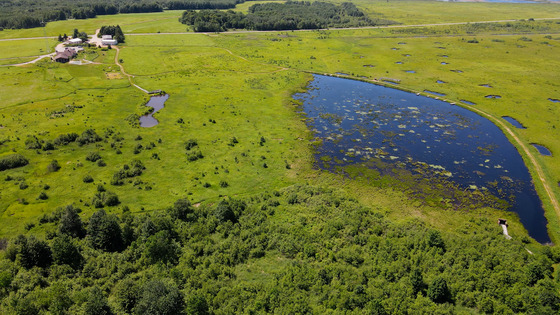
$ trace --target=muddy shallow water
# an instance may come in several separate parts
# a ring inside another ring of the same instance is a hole
[[[317,165],[326,170],[335,171],[347,166],[362,165],[373,166],[381,164],[370,161],[382,161],[383,167],[406,167],[412,171],[420,165],[453,182],[468,191],[489,193],[509,202],[509,210],[516,212],[531,236],[542,244],[550,241],[546,228],[547,224],[541,202],[536,193],[528,170],[516,149],[508,140],[500,129],[488,120],[464,108],[431,98],[390,88],[352,80],[315,75],[308,92],[295,95],[296,99],[303,101],[303,109],[308,118],[308,125],[320,142],[316,154]]]

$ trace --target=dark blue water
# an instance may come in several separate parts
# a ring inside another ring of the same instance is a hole
[[[560,103],[560,99],[558,99],[548,98],[549,101],[557,103]]]
[[[466,104],[469,105],[476,105],[476,103],[470,101],[464,100],[460,100],[461,102]]]
[[[441,101],[390,88],[352,80],[316,75],[307,93],[296,94],[295,98],[303,101],[303,108],[309,119],[309,126],[322,141],[322,145],[317,149],[317,159],[323,168],[334,171],[336,167],[356,164],[366,160],[380,159],[387,163],[399,164],[422,163],[458,184],[465,189],[488,191],[501,196],[513,196],[509,201],[511,205],[510,210],[515,211],[533,238],[542,243],[549,242],[543,208],[532,184],[530,175],[515,147],[510,143],[501,130],[488,120],[466,109]]]
[[[153,114],[165,107],[164,106],[165,101],[169,98],[169,94],[161,95],[152,96],[146,106],[154,108],[152,112],[148,114],[143,116],[139,119],[141,127],[151,127],[155,126],[159,124],[158,120],[153,117]]]
[[[525,129],[527,128],[520,123],[520,122],[513,118],[508,116],[502,116],[503,119],[507,121],[515,127],[519,129]]]
[[[531,145],[535,147],[539,152],[541,155],[546,156],[552,156],[552,155],[551,151],[547,148],[545,146],[533,143]]]

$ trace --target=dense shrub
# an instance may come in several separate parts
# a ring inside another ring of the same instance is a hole
[[[80,146],[101,141],[103,139],[92,129],[88,129],[82,133],[76,140]]]
[[[111,182],[112,185],[124,185],[124,179],[140,176],[146,168],[140,160],[132,160],[131,165],[125,164],[122,169],[121,169],[113,175]]]
[[[184,147],[185,145],[185,149],[188,151],[197,146],[198,146],[198,144],[197,140],[193,139],[190,139],[186,141]]]
[[[50,172],[56,172],[56,171],[60,170],[61,167],[57,160],[52,160],[47,166],[47,170]]]
[[[101,158],[100,154],[97,152],[89,152],[85,159],[88,161],[95,162],[98,160],[102,159]]]
[[[28,164],[29,162],[26,158],[19,154],[10,154],[12,155],[8,155],[0,157],[0,171],[5,171],[3,170],[11,169],[24,166]]]
[[[86,174],[83,178],[83,182],[86,183],[90,183],[94,181],[93,177],[92,176],[88,174],[87,176]]]
[[[65,145],[75,141],[79,136],[78,134],[74,133],[67,133],[69,134],[65,134],[59,135],[56,139],[55,137],[54,144],[57,145]]]
[[[187,160],[191,162],[195,161],[204,157],[200,150],[195,150],[187,152]]]

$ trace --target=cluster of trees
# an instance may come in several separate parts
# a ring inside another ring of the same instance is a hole
[[[123,32],[119,25],[115,25],[117,26],[103,26],[100,28],[99,35],[110,35],[119,43],[124,43],[125,41],[125,37]]]
[[[474,218],[458,224],[454,233],[436,231],[417,220],[395,223],[340,192],[302,185],[249,197],[244,200],[225,199],[218,203],[195,207],[184,197],[166,209],[145,214],[133,215],[125,205],[119,216],[99,210],[83,222],[79,209],[69,206],[42,217],[27,235],[17,236],[2,247],[0,263],[0,313],[173,314],[246,313],[335,313],[414,314],[453,313],[466,308],[483,313],[517,313],[554,314],[560,311],[559,283],[554,278],[552,264],[560,262],[560,252],[557,247],[546,247],[529,254],[522,241],[505,239],[496,223]]]
[[[307,2],[289,1],[285,3],[272,3],[256,4],[250,7],[247,15],[230,11],[219,11],[215,10],[205,11],[185,11],[180,19],[181,23],[192,25],[197,32],[221,32],[232,28],[239,29],[262,30],[281,30],[314,29],[333,27],[353,27],[377,25],[380,21],[375,21],[369,18],[352,3],[346,2],[339,5],[317,1],[318,2]]]
[[[31,0],[21,0],[19,1],[3,1],[0,13],[0,28],[16,29],[38,27],[43,26],[45,22],[72,19],[82,19],[93,18],[99,15],[109,15],[121,13],[131,13],[160,12],[166,9],[172,10],[187,9],[191,10],[208,9],[225,9],[234,8],[237,3],[243,2],[243,0],[168,0],[152,1],[148,0],[139,2],[135,1],[125,1],[103,0],[90,1],[82,0],[75,1],[65,0],[53,2],[46,0],[33,1]]]

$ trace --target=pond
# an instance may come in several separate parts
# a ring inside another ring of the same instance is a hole
[[[143,116],[139,119],[141,127],[151,127],[155,126],[159,124],[158,120],[153,117],[153,114],[165,107],[164,106],[165,101],[169,98],[169,94],[163,95],[156,95],[152,96],[146,106],[154,108],[152,112],[148,114]]]
[[[551,151],[547,148],[545,146],[533,143],[530,144],[535,147],[541,155],[546,156],[552,156],[552,155]]]
[[[526,127],[524,126],[518,121],[514,118],[509,116],[502,116],[502,118],[511,124],[515,127],[519,129],[526,129]]]
[[[295,98],[302,101],[309,128],[314,131],[317,142],[316,160],[317,166],[325,170],[345,173],[353,167],[364,167],[383,176],[392,176],[407,171],[413,183],[407,189],[428,181],[433,192],[436,183],[450,183],[458,187],[457,191],[467,192],[469,196],[490,195],[508,202],[502,202],[503,207],[516,212],[531,236],[541,243],[549,242],[543,208],[534,188],[529,172],[517,150],[508,140],[500,129],[488,120],[468,110],[439,100],[373,84],[346,79],[315,75],[306,93],[296,94]],[[366,177],[372,184],[384,182],[373,177]]]

